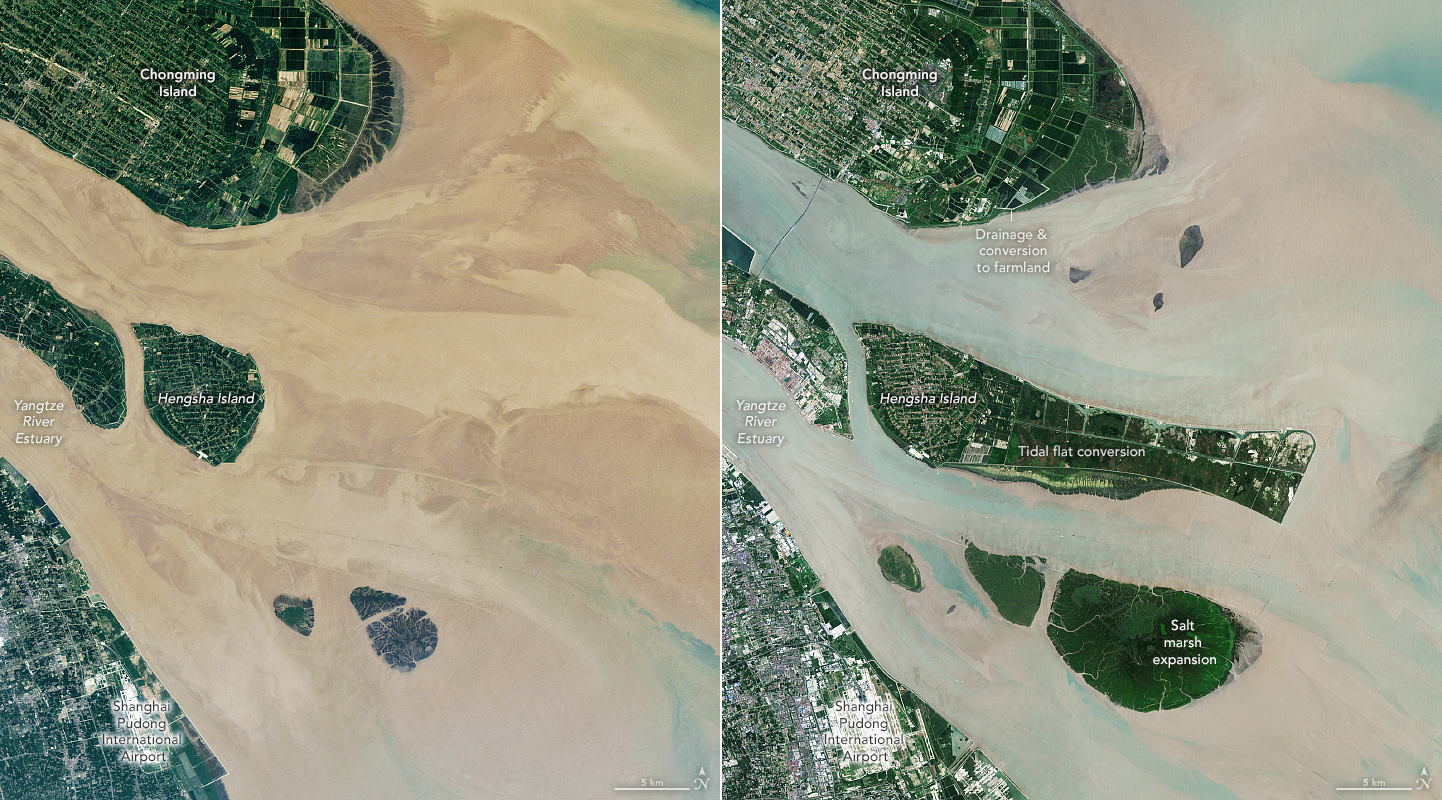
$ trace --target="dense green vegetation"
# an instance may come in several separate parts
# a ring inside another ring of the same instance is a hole
[[[408,672],[414,669],[418,662],[433,654],[438,644],[438,629],[433,620],[427,617],[427,612],[413,607],[393,611],[385,616],[368,624],[366,629],[376,655],[380,657],[391,667],[402,672]]]
[[[313,630],[314,622],[314,612],[312,600],[308,598],[300,598],[287,595],[278,595],[273,602],[273,610],[277,617],[289,627],[304,636],[309,636]]]
[[[1075,403],[920,334],[912,334],[884,324],[859,323],[854,326],[866,352],[867,398],[875,417],[895,443],[929,465],[959,468],[1000,480],[1027,480],[1059,493],[1086,493],[1125,499],[1155,488],[1189,488],[1229,499],[1279,522],[1284,518],[1316,446],[1311,434],[1301,430],[1241,432],[1185,426]]]
[[[188,226],[221,227],[262,222],[285,210],[300,210],[315,204],[389,149],[395,139],[400,111],[389,60],[374,44],[314,0],[6,0],[0,10],[0,117],[37,136],[49,148],[126,187],[153,209]]]
[[[406,603],[406,598],[395,594],[364,586],[355,588],[351,593],[349,600],[362,620],[366,619],[378,613],[402,606]]]
[[[1075,144],[1069,156],[1049,176],[1046,190],[1030,203],[1032,207],[1044,204],[1080,187],[1114,181],[1128,179],[1136,165],[1135,138],[1127,132],[1096,118],[1089,118],[1077,129]]]
[[[39,357],[56,372],[58,378],[70,391],[75,405],[90,423],[102,428],[116,428],[123,422],[127,410],[124,380],[124,359],[119,341],[112,327],[95,312],[79,308],[58,294],[48,282],[24,272],[7,260],[0,258],[0,334],[16,341]]]
[[[1230,672],[1243,629],[1233,614],[1205,597],[1179,590],[1122,583],[1071,569],[1060,581],[1053,600],[1048,629],[1050,640],[1067,665],[1091,686],[1119,705],[1137,711],[1167,710],[1182,706],[1219,688]]]
[[[921,714],[927,738],[931,745],[934,757],[944,763],[949,763],[958,754],[953,752],[951,735],[954,728],[949,722],[931,707],[923,702],[918,702],[918,709]]]
[[[213,465],[233,462],[254,434],[264,403],[264,391],[254,359],[199,335],[181,334],[166,325],[142,323],[132,326],[144,354],[145,403],[153,419],[170,438]]]
[[[723,114],[780,151],[832,179],[847,183],[879,208],[911,225],[977,224],[1008,210],[1031,208],[1088,185],[1132,176],[1140,170],[1144,129],[1140,106],[1119,65],[1054,3],[1047,0],[842,0],[739,0],[723,7]]]
[[[912,591],[921,591],[921,577],[911,555],[903,548],[899,546],[891,546],[882,550],[878,558],[878,563],[883,575],[890,581]]]
[[[815,607],[827,630],[832,630],[838,628],[845,629],[849,627],[849,623],[829,591],[822,591],[812,594],[806,595]]]
[[[819,585],[819,579],[811,569],[805,559],[798,554],[782,560],[786,568],[789,583],[796,594],[804,596]]]
[[[993,554],[982,550],[973,544],[968,544],[965,556],[972,575],[990,598],[1003,618],[1017,625],[1030,626],[1040,605],[1046,581],[1042,568],[1044,561],[1035,557]]]

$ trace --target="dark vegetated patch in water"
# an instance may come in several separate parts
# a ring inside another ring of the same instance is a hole
[[[741,270],[748,271],[754,257],[754,250],[742,240],[723,226],[722,231],[722,260],[730,262]]]
[[[273,609],[276,616],[289,627],[304,636],[309,636],[314,626],[314,612],[312,599],[302,598],[282,594],[277,596],[273,602]]]
[[[995,604],[1000,615],[1009,622],[1025,627],[1030,626],[1040,606],[1046,580],[1041,568],[1045,562],[1038,558],[1015,555],[997,555],[985,551],[969,543],[966,552],[966,560],[973,577]]]
[[[415,608],[410,608],[395,611],[369,624],[366,628],[376,654],[385,660],[388,665],[402,672],[412,671],[417,663],[433,654],[438,643],[438,629],[434,622],[428,618],[425,611]]]
[[[899,546],[892,546],[883,549],[878,558],[878,563],[882,573],[887,580],[911,591],[918,593],[921,589],[921,581],[918,569],[909,553],[903,548]]]
[[[357,587],[350,595],[350,601],[363,620],[382,612],[405,604],[406,598],[369,587]]]
[[[1200,228],[1197,224],[1186,228],[1179,242],[1180,260],[1180,265],[1183,269],[1192,261],[1203,246],[1204,242]]]
[[[1117,705],[1143,712],[1178,708],[1215,690],[1228,678],[1237,654],[1238,637],[1248,632],[1236,615],[1205,597],[1179,590],[1122,583],[1071,569],[1059,582],[1052,604],[1047,635],[1069,668]]]

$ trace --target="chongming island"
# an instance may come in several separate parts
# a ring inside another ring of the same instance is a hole
[[[1036,207],[1091,184],[1130,178],[1143,172],[1145,133],[1140,106],[1120,66],[1086,33],[1049,0],[977,0],[909,2],[894,0],[740,0],[723,5],[723,116],[824,176],[850,184],[875,206],[911,225],[977,224],[1006,211]]]
[[[375,44],[316,0],[206,0],[99,0],[20,0],[6,4],[0,16],[0,116],[39,138],[46,146],[123,185],[154,210],[188,226],[214,228],[263,222],[282,212],[305,210],[323,201],[352,177],[380,159],[397,139],[400,117],[398,79],[388,58]]]

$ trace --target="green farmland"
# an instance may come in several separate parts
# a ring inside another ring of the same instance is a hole
[[[1074,403],[932,339],[881,324],[861,323],[854,327],[865,349],[869,407],[884,430],[901,447],[930,466],[957,468],[997,480],[1033,482],[1057,493],[1083,493],[1126,499],[1157,488],[1186,488],[1224,497],[1279,522],[1285,517],[1316,446],[1311,434],[1301,430],[1244,432],[1186,426]]]
[[[373,43],[315,0],[261,0],[257,2],[166,0],[12,0],[0,15],[0,117],[31,133],[51,149],[124,186],[154,210],[187,226],[215,228],[263,222],[284,211],[299,211],[318,203],[392,147],[398,131],[400,108],[391,61]]]
[[[723,5],[723,115],[776,149],[824,175],[852,186],[875,206],[912,226],[978,224],[1007,211],[1037,207],[1085,186],[1133,177],[1141,166],[1145,130],[1140,105],[1122,69],[1097,42],[1048,0],[965,0],[961,2],[878,0],[740,0]]]
[[[116,428],[123,422],[127,411],[123,352],[114,329],[96,313],[76,306],[58,294],[48,282],[19,270],[14,264],[0,257],[0,334],[18,342],[52,368],[71,394],[74,403],[88,422],[102,428]]]
[[[264,403],[264,390],[253,358],[200,336],[180,333],[162,324],[134,324],[133,328],[144,353],[145,404],[152,418],[167,436],[212,465],[233,462],[254,434]]]

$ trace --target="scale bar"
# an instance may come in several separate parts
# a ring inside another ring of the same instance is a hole
[[[616,787],[614,791],[690,791],[692,787]]]
[[[1416,787],[1337,787],[1335,791],[1412,791]]]

